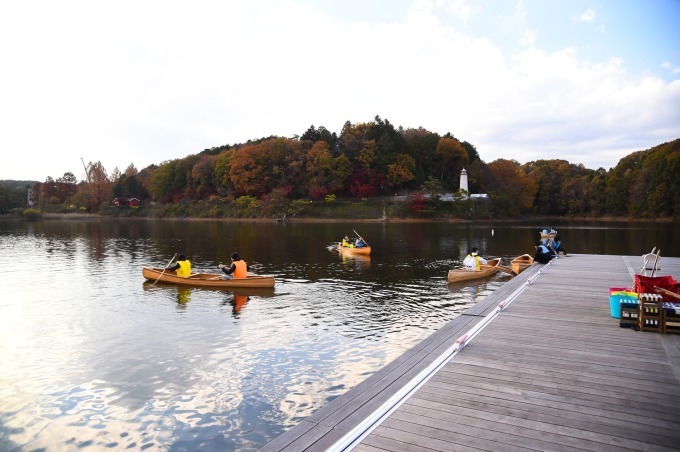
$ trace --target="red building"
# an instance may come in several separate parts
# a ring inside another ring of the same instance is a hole
[[[118,207],[125,206],[129,206],[133,207],[137,206],[141,204],[141,200],[137,198],[133,197],[130,198],[126,197],[117,197],[112,200],[114,205]]]

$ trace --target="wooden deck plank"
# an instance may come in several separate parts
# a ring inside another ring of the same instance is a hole
[[[567,450],[595,448],[602,451],[621,451],[621,445],[628,442],[624,439],[615,444],[608,444],[609,438],[605,435],[588,432],[575,428],[551,428],[550,424],[544,421],[533,421],[476,410],[469,410],[460,409],[455,412],[448,411],[448,406],[435,401],[431,404],[416,405],[415,401],[404,406],[404,410],[395,413],[394,418],[410,423],[431,425],[446,428],[447,424],[457,425],[464,432],[481,436],[486,436],[486,430],[494,431],[494,437],[504,442],[510,437],[516,437],[514,444],[529,448],[537,448],[541,450]],[[432,408],[439,407],[438,411]],[[434,412],[437,416],[431,417]],[[482,416],[473,416],[480,413]],[[517,441],[520,437],[522,442]]]
[[[627,398],[607,397],[587,397],[581,393],[538,386],[539,385],[503,384],[493,381],[470,381],[461,387],[441,379],[445,378],[438,375],[430,381],[433,388],[437,391],[455,391],[460,394],[467,394],[471,397],[483,396],[488,393],[497,398],[508,400],[515,400],[537,405],[559,406],[563,409],[572,409],[575,405],[586,408],[591,412],[602,416],[605,412],[609,415],[616,416],[620,413],[628,413],[632,412],[645,415],[655,423],[659,423],[665,420],[668,427],[679,428],[678,413],[671,407],[661,407],[656,405],[631,401]],[[454,378],[458,376],[453,374],[449,377]],[[421,388],[422,392],[430,390]]]
[[[523,292],[467,345],[361,441],[355,450],[593,450],[680,450],[680,336],[636,331],[619,326],[609,313],[609,287],[632,287],[634,274],[642,264],[640,256],[619,256],[570,255],[547,266],[535,265],[508,282],[366,381],[339,397],[267,446],[262,450],[325,450],[355,426],[443,352],[457,339],[522,286]],[[662,258],[663,275],[669,274],[680,280],[680,258]]]
[[[662,442],[678,443],[677,422],[668,421],[659,423],[653,422],[641,423],[635,422],[639,416],[628,413],[608,412],[603,416],[603,410],[595,409],[579,406],[574,410],[575,405],[568,402],[557,404],[532,403],[531,399],[484,391],[480,391],[474,394],[470,391],[462,393],[450,392],[431,392],[424,390],[408,400],[403,406],[407,412],[413,406],[422,406],[437,411],[444,411],[491,422],[503,422],[547,432],[551,431],[564,434],[562,427],[569,429],[584,429],[588,432],[604,434],[622,434],[618,430],[626,430],[625,435],[637,439],[642,435],[660,436]],[[579,434],[572,431],[570,434],[582,438],[587,438],[590,434]]]

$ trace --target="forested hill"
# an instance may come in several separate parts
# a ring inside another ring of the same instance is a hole
[[[289,138],[272,136],[235,145],[224,145],[182,158],[151,165],[138,171],[131,163],[122,174],[117,168],[110,175],[99,162],[88,164],[89,183],[76,181],[71,172],[35,185],[33,193],[35,205],[65,204],[94,207],[110,205],[115,197],[134,197],[161,205],[210,204],[215,207],[210,215],[225,216],[229,207],[245,216],[287,213],[287,207],[298,201],[373,200],[397,194],[410,196],[413,215],[439,215],[443,206],[437,200],[439,194],[458,191],[461,169],[466,168],[470,193],[488,194],[484,215],[510,217],[528,214],[654,217],[672,217],[680,211],[680,139],[630,154],[611,169],[591,169],[559,159],[534,161],[523,164],[511,159],[500,159],[490,162],[483,161],[475,146],[448,133],[443,136],[423,128],[411,129],[395,128],[389,121],[376,117],[373,122],[344,125],[339,135],[323,127],[312,126],[299,137]]]
[[[31,187],[37,183],[39,182],[37,181],[30,181],[10,180],[0,180],[0,186],[3,186],[10,189],[23,188]]]

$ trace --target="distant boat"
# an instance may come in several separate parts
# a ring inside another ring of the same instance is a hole
[[[367,246],[355,247],[356,246],[348,247],[344,246],[340,243],[338,243],[337,248],[339,252],[344,253],[360,255],[370,255],[371,251],[371,247]]]
[[[553,232],[545,233],[541,232],[540,234],[542,239],[553,239],[557,236],[557,232],[555,231]]]
[[[523,255],[519,256],[512,260],[510,264],[513,273],[517,274],[517,275],[527,268],[532,265],[534,261],[533,257],[528,254]]]
[[[501,258],[494,259],[488,260],[487,263],[480,266],[480,270],[472,270],[465,268],[459,268],[448,271],[448,283],[473,280],[496,274],[499,270],[499,266],[501,262]]]

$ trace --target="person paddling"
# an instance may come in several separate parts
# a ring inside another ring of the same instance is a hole
[[[223,279],[240,279],[247,278],[247,274],[250,268],[245,261],[243,261],[238,253],[234,252],[231,256],[232,263],[230,267],[220,263],[218,266],[224,274]]]
[[[191,264],[184,254],[179,254],[175,265],[166,267],[165,271],[176,271],[176,275],[180,277],[187,277],[191,275]]]
[[[474,246],[469,252],[463,262],[464,267],[470,270],[480,270],[482,264],[487,264],[486,260],[478,255],[478,248]]]

